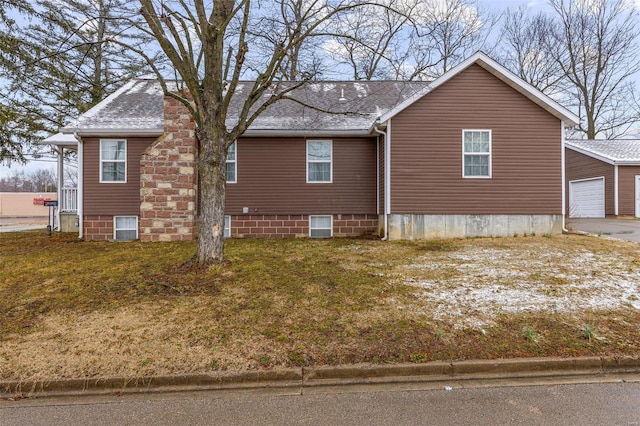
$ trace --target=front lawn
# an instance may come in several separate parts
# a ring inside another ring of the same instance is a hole
[[[227,240],[225,264],[202,273],[184,267],[196,248],[193,243],[141,243],[77,242],[74,235],[46,236],[40,232],[0,233],[0,379],[27,379],[124,375],[130,377],[160,374],[368,362],[416,362],[478,358],[640,354],[640,245],[584,236],[553,236],[390,242],[365,239]]]

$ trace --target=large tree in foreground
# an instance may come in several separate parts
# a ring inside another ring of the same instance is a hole
[[[181,80],[176,91],[163,80],[161,70],[156,70],[166,95],[175,98],[184,104],[193,117],[196,127],[197,156],[196,163],[199,187],[198,236],[196,262],[200,267],[223,261],[223,240],[227,151],[234,142],[269,105],[289,97],[292,91],[314,76],[315,69],[299,69],[292,71],[292,61],[304,56],[299,50],[315,38],[327,36],[329,20],[358,6],[358,0],[313,0],[296,3],[296,7],[287,7],[288,0],[276,0],[256,2],[249,0],[187,0],[167,1],[140,0],[140,12],[144,20],[144,27],[157,41]],[[233,121],[229,121],[230,109],[241,76],[250,76],[254,80],[233,112]],[[284,80],[292,80],[292,75],[297,79],[285,85],[279,84]]]

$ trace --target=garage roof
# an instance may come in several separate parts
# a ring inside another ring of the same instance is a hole
[[[616,140],[599,139],[595,140],[565,140],[565,146],[570,149],[611,164],[617,164],[640,165],[640,139],[622,139]]]

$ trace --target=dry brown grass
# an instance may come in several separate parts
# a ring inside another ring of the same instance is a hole
[[[640,353],[640,264],[637,244],[593,238],[569,236],[449,240],[392,243],[360,239],[304,240],[228,240],[226,248],[227,264],[201,272],[181,268],[194,251],[193,243],[120,243],[76,242],[73,235],[46,236],[36,232],[0,234],[0,378],[21,380],[72,377],[124,376],[134,377],[169,373],[268,368],[361,362],[390,362],[533,356],[563,356]],[[586,307],[584,300],[601,300],[599,287],[611,288],[628,287],[625,293],[606,292],[608,303]],[[532,294],[537,304],[521,304],[526,309],[514,309],[514,294]],[[487,297],[486,288],[509,297]],[[595,332],[591,340],[584,336],[585,325]]]

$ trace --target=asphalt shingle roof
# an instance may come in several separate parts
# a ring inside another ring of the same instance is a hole
[[[112,130],[126,129],[136,132],[163,132],[163,101],[162,90],[158,82],[154,80],[132,80],[62,129],[63,133],[95,131],[102,132]]]
[[[310,82],[292,92],[291,96],[312,108],[290,100],[282,100],[267,108],[250,126],[249,131],[303,132],[308,131],[369,131],[379,116],[429,85],[425,82],[376,81],[327,81],[325,82]],[[134,133],[163,133],[163,94],[158,80],[133,80],[81,116],[69,125],[62,129],[63,133],[77,132],[81,134],[88,134],[94,131],[102,133],[110,131],[130,131]],[[251,88],[253,82],[240,82],[230,106],[227,126],[232,126],[237,118],[243,102]]]
[[[617,140],[567,140],[566,144],[569,148],[574,147],[585,152],[593,154],[607,159],[613,162],[619,162],[632,163],[636,162],[640,163],[640,139],[619,139]]]

